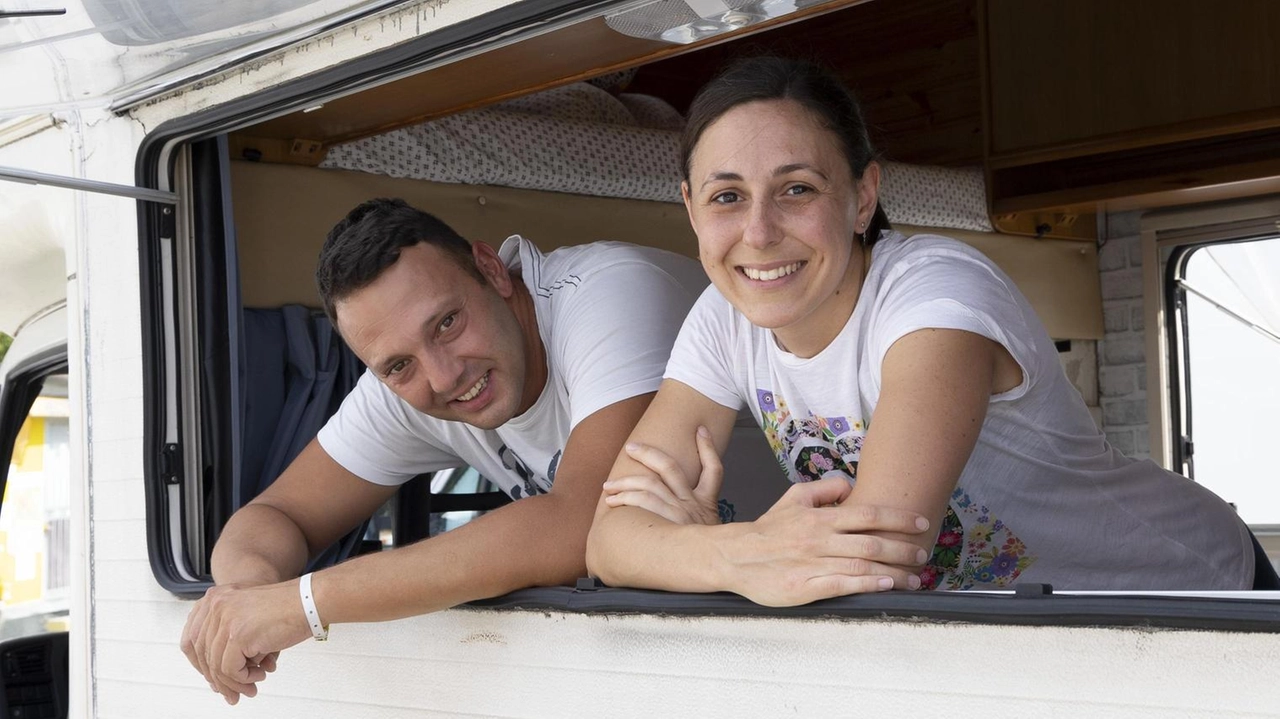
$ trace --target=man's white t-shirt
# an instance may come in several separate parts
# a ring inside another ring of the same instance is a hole
[[[548,377],[543,391],[530,409],[495,430],[484,430],[459,422],[440,420],[418,412],[389,390],[376,375],[367,371],[317,437],[322,447],[340,465],[363,479],[383,485],[398,485],[422,473],[469,464],[515,499],[549,491],[570,432],[581,420],[614,403],[658,390],[671,346],[686,314],[708,281],[696,261],[660,250],[615,242],[600,242],[543,253],[526,240],[516,235],[505,241],[498,253],[510,270],[519,272],[533,299],[540,334],[547,357]]]
[[[770,331],[753,325],[710,286],[690,313],[672,353],[666,376],[687,384],[715,402],[734,409],[747,405],[763,430],[783,471],[794,483],[834,475],[856,480],[860,451],[880,395],[882,362],[891,345],[904,335],[928,327],[971,331],[1003,345],[1022,368],[1025,381],[1010,391],[992,397],[976,446],[952,494],[931,562],[921,576],[925,586],[947,589],[1000,589],[1022,582],[1049,583],[1060,589],[1249,589],[1255,572],[1251,538],[1232,508],[1210,491],[1149,461],[1128,459],[1105,442],[1078,392],[1065,377],[1053,343],[1028,302],[1004,273],[982,254],[957,240],[925,234],[906,238],[894,231],[877,243],[854,313],[835,340],[814,358],[800,358],[778,347]]]

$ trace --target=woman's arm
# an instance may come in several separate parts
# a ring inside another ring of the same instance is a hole
[[[793,486],[771,510],[755,522],[719,525],[677,524],[636,506],[609,506],[602,496],[588,541],[587,562],[590,572],[609,584],[690,592],[733,591],[766,605],[792,605],[845,594],[912,586],[913,573],[901,567],[923,563],[925,553],[913,544],[862,534],[871,530],[909,535],[926,529],[928,524],[916,513],[864,505],[839,505],[850,493],[849,483],[838,478]],[[631,441],[667,455],[684,478],[701,475],[695,436],[698,426],[706,426],[717,451],[725,451],[736,414],[681,383],[667,379],[634,432]],[[620,455],[610,475],[612,482],[628,477],[660,477],[625,452]]]
[[[1022,369],[1002,345],[972,332],[948,329],[923,329],[904,335],[891,346],[883,359],[881,392],[859,460],[858,478],[847,503],[894,507],[928,516],[933,527],[939,527],[949,499],[977,441],[991,396],[1015,388],[1023,381]],[[879,536],[910,541],[931,552],[937,531],[926,534],[908,535],[878,532]]]

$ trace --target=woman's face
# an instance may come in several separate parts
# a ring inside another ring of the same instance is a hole
[[[705,129],[690,157],[690,177],[682,189],[692,224],[698,237],[701,262],[714,285],[755,325],[771,329],[785,348],[802,356],[813,356],[833,340],[853,312],[867,259],[853,235],[863,230],[874,213],[879,171],[873,163],[856,181],[837,137],[798,103],[786,99],[745,103],[728,111]]]

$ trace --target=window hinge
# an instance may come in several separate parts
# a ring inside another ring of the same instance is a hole
[[[1053,595],[1053,585],[1042,583],[1017,584],[1014,589],[1015,596],[1020,598],[1031,597],[1044,597]]]
[[[1180,438],[1181,444],[1181,454],[1184,460],[1191,458],[1194,454],[1194,443],[1189,436],[1183,436]]]
[[[180,445],[173,443],[169,443],[164,446],[161,457],[161,480],[167,484],[179,484],[181,481],[181,468],[182,466]]]
[[[582,577],[577,579],[575,587],[575,591],[596,591],[600,589],[607,588],[605,584],[595,577]]]

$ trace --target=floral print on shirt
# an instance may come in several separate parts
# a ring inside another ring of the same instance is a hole
[[[931,559],[920,574],[923,589],[1007,588],[1037,559],[1018,537],[985,506],[974,502],[964,487],[957,487],[950,500]],[[842,476],[852,482],[856,481],[859,458],[867,428],[861,420],[844,417],[793,417],[783,398],[769,390],[757,389],[757,403],[761,413],[762,428],[780,466],[792,482],[807,482],[830,476]]]
[[[930,561],[919,574],[923,589],[971,589],[983,584],[985,588],[1007,588],[1037,559],[1028,553],[1026,545],[999,519],[994,516],[986,506],[976,503],[962,487],[957,487],[952,496]],[[967,532],[961,520],[961,514],[971,522]]]
[[[792,416],[783,398],[767,390],[757,390],[757,400],[762,419],[762,428],[778,462],[787,476],[797,482],[807,482],[833,475],[856,479],[858,461],[866,429],[862,420],[843,417],[815,417],[797,418]]]

